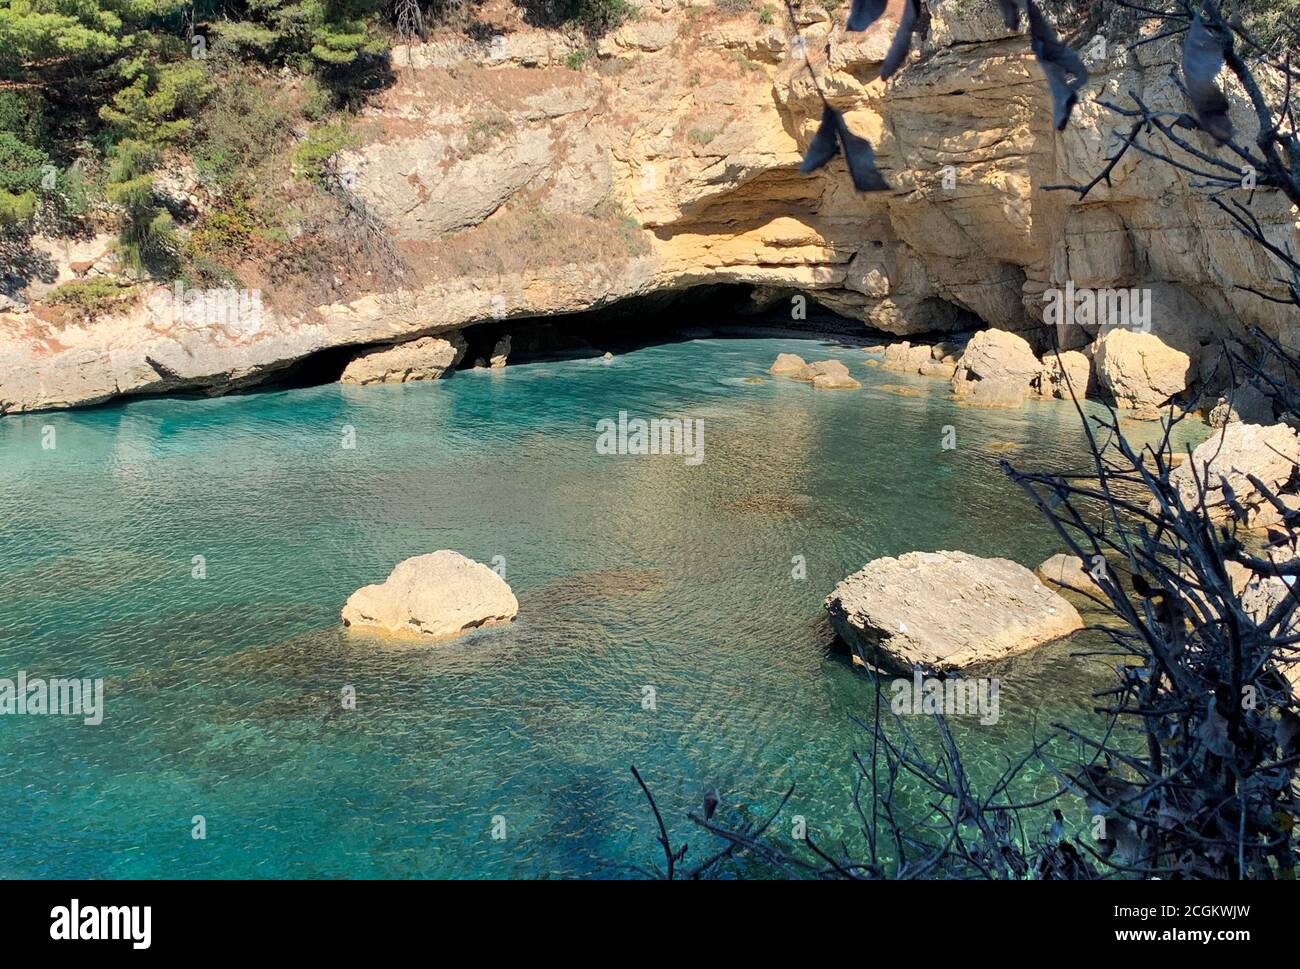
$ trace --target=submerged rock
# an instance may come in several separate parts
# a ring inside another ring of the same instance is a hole
[[[531,593],[525,593],[525,599],[530,609],[544,608],[548,610],[563,607],[588,606],[596,600],[642,595],[661,591],[666,584],[663,574],[656,570],[632,568],[615,568],[581,573],[558,578]]]
[[[918,388],[905,385],[893,384],[879,384],[873,389],[884,392],[906,397],[921,397],[925,396],[924,392]]]
[[[436,337],[432,336],[393,346],[367,351],[357,355],[347,366],[340,378],[340,382],[350,384],[400,383],[409,381],[438,379],[459,363],[466,350],[466,342],[458,331]]]
[[[856,389],[862,385],[850,375],[847,367],[843,362],[833,359],[808,363],[795,354],[780,353],[769,370],[770,374],[788,376],[793,379],[812,383],[816,389]]]
[[[732,498],[721,502],[716,506],[727,512],[743,516],[800,517],[806,515],[815,503],[809,495],[795,494],[767,494],[761,493]]]
[[[452,550],[441,550],[434,553],[413,557],[398,564],[383,583],[365,586],[351,596],[342,610],[344,626],[354,626],[392,635],[410,634],[431,638],[448,638],[476,628],[511,621],[518,612],[518,602],[506,582],[491,569]]]
[[[1019,381],[1007,379],[984,379],[955,386],[958,403],[964,406],[994,408],[1016,408],[1023,404],[1027,395],[1027,390]]]
[[[1040,582],[1027,568],[1005,559],[984,559],[959,551],[909,552],[899,557],[879,558],[839,583],[824,603],[838,635],[877,666],[890,671],[909,672],[916,666],[926,670],[952,670],[1014,654],[1067,635],[1084,626],[1074,606]]]

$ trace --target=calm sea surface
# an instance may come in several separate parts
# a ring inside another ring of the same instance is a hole
[[[684,816],[715,785],[734,817],[765,812],[793,782],[792,806],[822,842],[854,836],[849,799],[862,732],[849,719],[871,709],[871,684],[831,648],[821,602],[837,581],[873,558],[918,549],[960,549],[1034,565],[1060,548],[1047,526],[995,466],[999,456],[1030,466],[1081,466],[1081,435],[1072,406],[1039,402],[1014,411],[964,409],[945,399],[943,383],[872,370],[862,350],[812,340],[702,339],[639,349],[613,359],[529,364],[400,387],[329,386],[211,399],[156,399],[85,411],[10,417],[0,421],[0,675],[104,677],[105,722],[90,727],[71,717],[0,716],[0,876],[77,877],[611,877],[658,858],[652,819],[628,769],[635,763],[654,789],[675,836],[701,855],[709,842]],[[445,547],[498,564],[521,601],[518,623],[429,647],[401,648],[341,629],[338,610],[356,587],[382,580],[400,559]],[[1055,718],[1080,722],[1108,671],[1056,644],[998,665],[1001,720],[994,726],[957,722],[971,768],[986,778]],[[628,415],[703,419],[704,463],[691,467],[679,456],[598,456],[595,422]],[[843,359],[865,388],[830,392],[765,374],[780,351]],[[1029,776],[1026,791],[1051,791],[1051,777]],[[956,449],[941,449],[946,424],[956,432]],[[195,815],[205,819],[207,839],[192,838]],[[344,687],[356,689],[356,710],[342,706]],[[206,579],[192,578],[195,556],[204,556]],[[41,447],[50,426],[58,446]]]

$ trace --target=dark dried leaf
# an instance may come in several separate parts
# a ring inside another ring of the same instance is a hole
[[[827,103],[823,108],[822,120],[805,154],[800,170],[804,174],[810,173],[824,166],[838,153],[838,143],[836,113]]]
[[[1280,710],[1279,719],[1275,727],[1276,740],[1281,752],[1281,757],[1286,758],[1293,756],[1300,751],[1300,717],[1285,707]]]
[[[1228,724],[1225,718],[1218,712],[1215,697],[1210,695],[1208,702],[1207,713],[1197,734],[1198,738],[1205,747],[1213,753],[1221,757],[1227,757],[1231,755],[1234,749],[1228,734]]]
[[[850,131],[839,113],[833,111],[839,137],[854,186],[859,191],[867,192],[888,190],[890,187],[875,165],[874,153],[869,142]]]
[[[852,0],[850,13],[846,23],[846,30],[856,32],[863,31],[878,19],[883,13],[887,5],[887,0]]]
[[[919,0],[905,0],[904,7],[900,21],[880,71],[880,79],[887,80],[899,69],[910,51],[912,33],[919,15],[918,4]]]
[[[1215,82],[1224,60],[1222,44],[1218,38],[1208,30],[1198,14],[1193,19],[1185,40],[1182,57],[1182,67],[1186,89],[1198,124],[1221,144],[1231,139],[1234,130],[1228,115],[1228,101]]]
[[[869,142],[853,134],[846,125],[841,114],[829,105],[825,103],[821,122],[805,154],[800,171],[806,174],[821,168],[843,148],[853,183],[859,191],[875,191],[888,190],[889,186],[875,166],[874,155]]]
[[[1247,512],[1239,502],[1234,490],[1225,476],[1220,475],[1220,484],[1225,503],[1237,521],[1245,523],[1247,519]]]
[[[1052,27],[1032,0],[1028,0],[1027,9],[1032,48],[1047,78],[1053,102],[1053,122],[1056,130],[1064,130],[1077,100],[1077,91],[1088,82],[1088,72],[1082,60],[1076,52],[1061,42]]]

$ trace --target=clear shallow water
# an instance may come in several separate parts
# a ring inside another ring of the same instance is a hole
[[[1038,403],[1017,411],[966,410],[945,399],[941,383],[871,370],[862,350],[793,339],[704,339],[641,349],[616,358],[522,365],[435,382],[383,388],[323,387],[204,400],[146,400],[90,411],[10,417],[1,421],[0,675],[106,677],[106,719],[92,728],[73,718],[0,716],[0,877],[557,877],[622,875],[618,865],[658,860],[652,819],[627,768],[634,762],[652,786],[675,835],[705,850],[706,840],[683,816],[708,786],[757,815],[797,782],[791,807],[824,842],[851,831],[852,752],[863,736],[848,718],[870,710],[871,687],[830,644],[820,602],[838,580],[871,559],[915,549],[957,548],[1034,565],[1059,548],[1049,529],[995,467],[998,457],[1057,467],[1081,463],[1079,423],[1071,406]],[[400,559],[447,547],[484,562],[500,555],[522,607],[518,623],[427,648],[398,648],[339,628],[339,608],[356,587],[383,579]],[[989,728],[957,723],[974,771],[996,774],[1035,726],[1085,715],[1088,691],[1107,677],[1057,644],[1002,664],[1001,722]],[[696,468],[676,456],[597,456],[595,422],[619,414],[703,418],[706,459]],[[778,351],[843,358],[864,389],[824,392],[764,373]],[[192,816],[205,816],[207,840],[191,839]],[[207,579],[191,578],[192,556],[206,556]],[[356,687],[357,710],[342,710],[342,687]],[[956,428],[958,448],[940,449],[944,425]],[[641,709],[645,685],[655,687],[657,711]],[[506,840],[492,840],[493,816],[506,819]],[[41,449],[44,427],[56,428],[57,449]],[[806,558],[806,580],[791,578],[795,555]],[[340,446],[346,427],[355,428],[356,448]]]

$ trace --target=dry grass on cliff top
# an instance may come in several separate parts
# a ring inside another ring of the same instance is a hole
[[[377,96],[374,107],[361,123],[362,131],[383,137],[418,137],[436,129],[451,132],[464,125],[466,116],[498,116],[523,120],[528,114],[539,114],[548,97],[591,83],[583,75],[563,67],[525,68],[503,67],[487,68],[479,65],[463,64],[447,68],[429,68],[402,76],[402,81]]]
[[[500,212],[482,224],[438,240],[401,243],[399,247],[412,266],[422,273],[431,273],[441,277],[464,276],[472,277],[528,273],[573,264],[601,264],[613,268],[649,251],[649,245],[639,225],[615,206],[607,206],[590,215],[548,212],[535,204]]]

